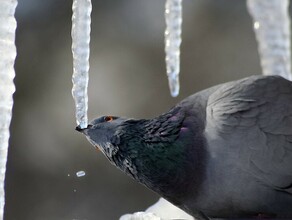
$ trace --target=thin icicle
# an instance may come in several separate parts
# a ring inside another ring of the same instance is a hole
[[[14,16],[17,3],[17,0],[3,1],[0,1],[0,7],[1,11],[0,16],[0,78],[0,219],[2,220],[4,216],[5,194],[4,189],[4,185],[6,168],[7,156],[7,152],[9,144],[9,128],[12,116],[13,99],[13,95],[15,88],[13,81],[15,76],[14,65],[16,54],[15,39],[16,21]]]
[[[259,46],[259,52],[261,60],[261,64],[263,71],[263,75],[279,75],[284,77],[292,81],[291,68],[290,35],[290,21],[288,12],[289,0],[247,0],[248,9],[253,19],[254,23],[254,28]]]
[[[91,18],[90,18],[92,7],[90,0],[74,0],[72,8],[73,9],[72,24],[72,42],[73,64],[73,78],[72,76],[73,85],[72,94],[75,101],[76,111],[76,120],[80,127],[83,128],[87,127],[88,121],[87,115],[88,105],[88,96],[87,92],[89,76],[88,72],[89,70],[89,58],[90,50],[89,46],[90,40],[90,28]]]
[[[180,54],[181,34],[182,12],[182,0],[166,0],[165,9],[166,30],[165,31],[165,41],[166,63],[166,67],[170,90],[172,96],[175,97],[179,94],[179,83],[180,61]]]

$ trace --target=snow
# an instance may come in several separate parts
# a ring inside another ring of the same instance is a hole
[[[156,203],[148,208],[145,212],[135,212],[137,213],[123,215],[120,219],[121,220],[160,220],[179,219],[190,220],[194,220],[194,218],[182,210],[173,205],[169,202],[162,198],[160,198],[157,203]]]

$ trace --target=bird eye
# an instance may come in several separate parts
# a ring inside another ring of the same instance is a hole
[[[108,122],[113,121],[113,116],[105,116],[104,119],[104,121]]]

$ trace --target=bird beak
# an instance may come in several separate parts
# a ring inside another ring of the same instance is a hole
[[[88,130],[94,126],[90,124],[85,128],[81,128],[79,124],[75,129],[77,131],[85,135],[86,137],[88,134]],[[99,147],[93,144],[94,145],[96,150],[99,151],[100,151]],[[89,141],[91,140],[89,139],[88,139]]]
[[[88,135],[87,134],[88,129],[92,128],[92,125],[90,124],[85,128],[81,128],[79,124],[75,129],[77,131],[84,134],[84,135]]]

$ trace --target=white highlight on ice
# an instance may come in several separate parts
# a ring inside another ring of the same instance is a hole
[[[181,35],[182,13],[182,0],[166,0],[165,9],[166,30],[165,31],[165,43],[166,63],[166,67],[169,84],[171,95],[175,98],[179,93],[179,83],[180,61],[180,53]]]
[[[77,177],[82,177],[86,175],[85,171],[78,171],[76,174]]]
[[[290,22],[288,10],[289,2],[288,0],[247,0],[247,5],[249,12],[253,18],[254,24],[254,28],[259,46],[259,52],[261,60],[261,64],[263,71],[263,75],[279,75],[288,79],[292,81],[291,68],[290,33]]]
[[[9,144],[9,128],[12,116],[13,99],[13,95],[15,88],[13,81],[15,74],[14,65],[16,54],[15,39],[16,21],[14,15],[17,4],[17,0],[12,0],[8,1],[0,0],[0,11],[1,9],[0,18],[0,219],[2,220],[4,216],[5,194],[4,189],[4,185],[6,168],[7,156],[7,152]]]
[[[72,19],[72,42],[73,64],[73,75],[72,79],[73,83],[72,94],[75,101],[76,111],[76,119],[81,128],[86,128],[88,123],[87,113],[88,107],[88,96],[87,92],[89,76],[88,72],[89,70],[89,58],[90,50],[89,46],[90,40],[90,31],[91,17],[92,5],[90,0],[74,0],[72,8],[73,12]]]

